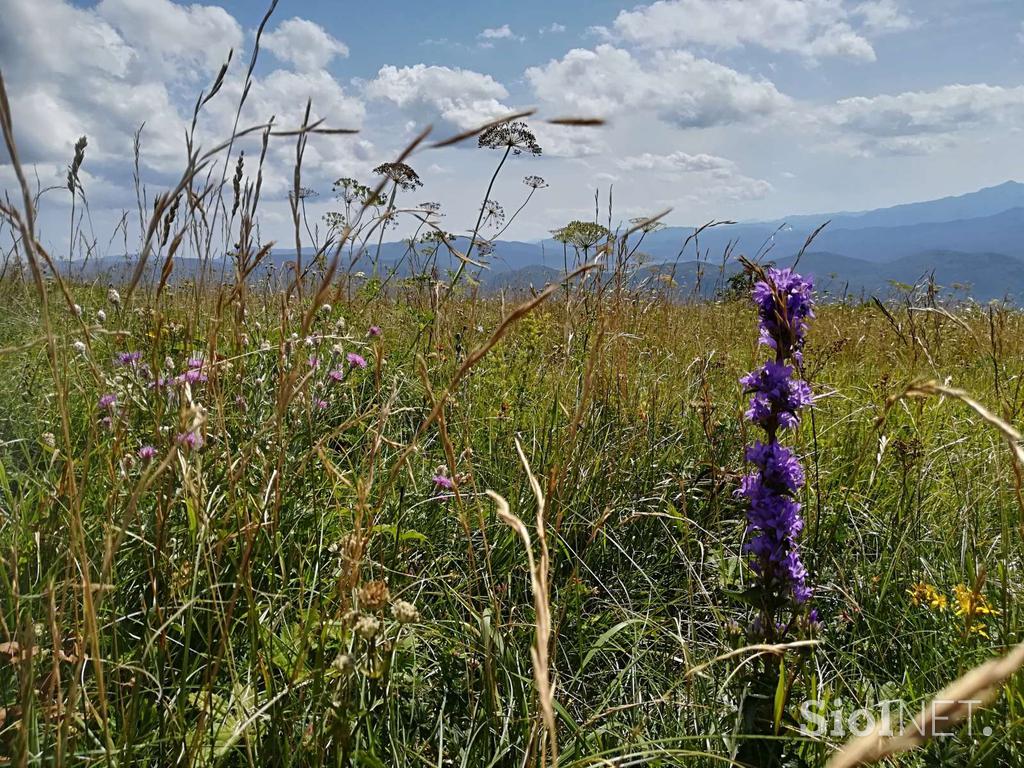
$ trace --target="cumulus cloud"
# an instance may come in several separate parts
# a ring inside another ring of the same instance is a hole
[[[865,26],[870,30],[876,33],[902,31],[914,27],[914,21],[910,16],[902,11],[895,0],[866,0],[854,7],[853,13],[861,18]]]
[[[958,85],[944,86],[930,91],[914,91],[897,94],[842,99],[820,111],[818,118],[823,125],[840,133],[838,144],[851,148],[856,154],[927,154],[949,148],[957,134],[970,129],[999,123],[1010,124],[1024,119],[1024,86],[1006,87],[983,84]]]
[[[629,156],[619,159],[616,163],[625,170],[649,170],[670,169],[683,172],[733,171],[736,165],[728,159],[704,153],[693,155],[681,151],[677,151],[666,155],[661,155],[645,152],[639,155]]]
[[[690,154],[680,151],[667,154],[644,153],[621,158],[615,163],[625,171],[653,172],[670,180],[682,174],[692,175],[693,181],[702,191],[724,200],[751,200],[764,198],[773,191],[772,185],[767,181],[746,176],[739,172],[735,163],[729,159],[709,154]]]
[[[490,40],[511,39],[516,38],[509,25],[506,23],[499,27],[493,28],[486,28],[477,36],[480,38]]]
[[[366,85],[365,92],[369,98],[389,102],[413,115],[422,124],[440,119],[461,131],[511,112],[502,102],[509,94],[506,88],[491,76],[465,69],[417,64],[400,68],[390,65],[382,67],[375,78]]]
[[[849,22],[850,15],[840,0],[659,0],[651,4],[619,12],[611,29],[602,32],[640,46],[667,48],[693,44],[719,48],[734,48],[747,45],[754,45],[773,51],[795,52],[812,58],[833,56],[870,61],[875,60],[875,52],[868,39],[853,29]],[[863,5],[893,5],[884,1],[880,3],[867,2]],[[875,10],[875,18],[882,18],[883,11]]]
[[[347,57],[350,51],[346,45],[329,34],[319,25],[311,21],[295,17],[283,22],[262,38],[262,44],[279,60],[301,71],[312,71],[323,69],[334,57]]]
[[[197,76],[212,68],[217,68],[225,59],[229,48],[239,49],[243,41],[242,28],[234,18],[221,7],[196,3],[185,6],[166,0],[149,0],[143,3],[136,0],[100,0],[95,13],[118,31],[123,40],[130,41],[135,55],[132,59],[141,66],[164,69],[172,67],[179,71],[184,67],[190,76]]]
[[[133,137],[144,121],[141,162],[144,175],[153,183],[165,183],[185,167],[185,139],[197,93],[208,85],[233,46],[237,52],[245,39],[240,24],[222,8],[198,4],[180,5],[164,0],[104,0],[91,8],[80,8],[64,0],[8,0],[0,17],[0,59],[12,104],[21,160],[36,165],[42,179],[65,168],[77,137],[87,135],[89,142],[81,178],[94,206],[113,201],[113,191],[130,187]],[[276,115],[278,126],[298,126],[307,97],[312,98],[314,117],[325,117],[331,127],[359,127],[364,115],[363,104],[324,71],[269,70],[254,78],[240,125],[263,123]],[[237,54],[220,93],[202,109],[196,140],[206,148],[230,136],[247,63]],[[329,175],[345,164],[357,164],[369,146],[355,138],[318,136],[311,139],[307,160],[322,152],[317,166],[308,168],[310,178]],[[265,174],[267,195],[284,194],[295,144],[272,140]],[[134,204],[132,195],[120,204]]]
[[[573,49],[560,60],[553,60],[544,66],[527,68],[526,77],[538,97],[547,102],[566,106],[586,115],[609,117],[626,110],[648,109],[655,112],[668,122],[682,128],[705,127],[757,119],[777,112],[789,106],[789,99],[779,92],[770,81],[753,78],[725,66],[683,51],[656,51],[649,59],[641,60],[628,51],[602,43],[594,49]]]

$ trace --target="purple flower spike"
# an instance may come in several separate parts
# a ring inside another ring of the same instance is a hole
[[[741,379],[742,384],[751,397],[745,418],[765,430],[768,440],[747,446],[745,457],[757,470],[743,477],[737,495],[747,500],[747,540],[744,550],[766,598],[767,613],[759,623],[761,627],[777,626],[773,619],[774,606],[783,597],[799,605],[811,599],[812,591],[807,582],[808,575],[799,554],[799,537],[804,527],[800,503],[793,497],[806,481],[804,471],[796,456],[777,441],[780,430],[796,428],[800,423],[800,412],[814,403],[810,385],[793,374],[800,364],[809,319],[813,318],[812,282],[789,270],[767,269],[754,287],[752,293],[760,321],[760,342],[775,351],[775,357]]]
[[[366,368],[367,364],[366,360],[363,357],[356,353],[348,353],[346,356],[347,361],[351,367]]]

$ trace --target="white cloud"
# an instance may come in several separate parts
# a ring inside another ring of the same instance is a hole
[[[976,128],[998,124],[1012,124],[1024,119],[1024,86],[1006,87],[983,84],[958,85],[945,86],[929,91],[915,91],[892,95],[883,95],[842,99],[820,111],[818,118],[824,126],[839,132],[838,145],[848,147],[856,154],[928,154],[947,149],[955,143],[957,135]]]
[[[739,172],[734,162],[726,158],[703,153],[694,155],[679,151],[662,155],[647,152],[619,159],[616,164],[625,171],[653,172],[668,179],[677,179],[680,173],[692,175],[691,183],[723,200],[751,200],[764,198],[773,191],[772,185],[767,181],[746,176]]]
[[[101,0],[96,9],[96,14],[119,31],[122,37],[130,42],[136,53],[134,59],[140,66],[188,68],[190,76],[196,76],[210,69],[217,69],[223,62],[230,47],[238,53],[243,41],[242,28],[234,18],[221,7],[196,3],[186,6],[166,0]]]
[[[566,26],[562,24],[557,22],[552,22],[549,26],[541,28],[538,33],[543,34],[549,33],[554,34],[561,33],[566,31]]]
[[[680,127],[704,127],[758,119],[782,110],[789,105],[789,99],[779,92],[771,82],[754,78],[684,51],[657,51],[649,60],[641,61],[627,51],[608,44],[602,44],[593,49],[575,49],[541,67],[530,67],[525,74],[536,95],[544,101],[573,109],[586,116],[609,117],[626,110],[648,109],[655,112],[668,122]]]
[[[510,112],[502,102],[509,94],[503,85],[488,75],[464,69],[417,64],[400,68],[390,65],[381,67],[375,79],[366,84],[365,92],[369,98],[387,101],[419,118],[421,124],[440,119],[461,130],[475,126]]]
[[[639,155],[629,156],[619,159],[616,163],[625,170],[671,170],[687,172],[731,171],[735,169],[735,165],[731,160],[713,155],[703,154],[692,155],[681,151],[677,151],[666,155],[661,155],[645,152]]]
[[[483,39],[508,39],[516,37],[512,32],[509,24],[504,24],[500,27],[494,28],[486,28],[477,36]]]
[[[871,43],[848,24],[848,14],[840,0],[659,0],[651,4],[618,13],[611,30],[603,30],[603,34],[617,36],[626,41],[648,47],[669,48],[693,44],[719,48],[734,48],[747,45],[755,45],[769,50],[799,53],[812,58],[834,56],[873,61],[876,56]]]
[[[238,22],[219,7],[158,1],[104,0],[93,8],[77,8],[65,0],[7,0],[0,16],[0,59],[12,104],[21,160],[38,166],[41,178],[67,165],[78,136],[89,137],[83,174],[86,191],[96,206],[113,201],[113,190],[130,188],[133,135],[144,121],[141,161],[144,178],[153,183],[165,183],[185,165],[185,139],[195,99],[227,57],[228,47],[241,45],[244,37]],[[313,99],[313,117],[325,117],[329,127],[360,127],[365,107],[324,71],[298,72],[276,69],[254,77],[240,127],[263,122],[276,114],[278,126],[297,127],[308,96]],[[220,93],[202,109],[196,139],[201,147],[210,147],[230,136],[247,62],[236,55]],[[369,144],[354,137],[313,136],[308,145],[306,174],[310,180],[327,177],[341,167],[357,164],[369,153]],[[272,139],[265,174],[267,195],[283,194],[294,157],[294,141]],[[132,196],[120,204],[134,205]],[[252,147],[252,137],[241,144]]]
[[[300,71],[312,71],[323,69],[335,56],[346,57],[350,54],[348,47],[328,33],[319,25],[311,21],[296,17],[284,21],[273,30],[262,38],[262,43],[278,60],[292,65]]]
[[[907,30],[915,26],[912,18],[901,10],[896,0],[866,0],[854,7],[853,13],[862,18],[865,25],[871,31],[881,33]]]

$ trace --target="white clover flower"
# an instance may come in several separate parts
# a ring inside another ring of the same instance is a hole
[[[72,314],[76,317],[81,317],[83,311],[81,305],[75,303],[72,307]]]
[[[419,614],[417,609],[412,603],[400,599],[395,601],[392,606],[392,616],[401,624],[406,624],[413,623],[419,620]]]
[[[96,314],[97,321],[101,324],[105,323],[107,319],[106,313],[103,309],[99,309]]]
[[[85,355],[87,351],[87,347],[85,343],[81,340],[77,340],[73,342],[72,346],[75,351],[80,354]]]
[[[332,311],[332,306],[328,303],[324,303],[319,310],[321,313],[329,315]]]
[[[354,671],[355,667],[353,659],[350,655],[342,653],[337,656],[332,663],[332,667],[343,674],[349,674]]]
[[[354,628],[355,632],[365,639],[370,640],[374,638],[378,633],[380,629],[380,622],[376,617],[369,615],[362,615],[356,622]]]
[[[109,303],[116,307],[121,305],[121,298],[119,292],[113,288],[109,288],[107,295],[107,299]]]

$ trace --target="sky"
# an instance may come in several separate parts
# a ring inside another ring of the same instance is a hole
[[[548,181],[502,237],[534,240],[572,219],[594,217],[596,194],[602,222],[611,214],[614,223],[671,208],[670,224],[693,225],[713,219],[772,219],[791,214],[867,209],[961,193],[1024,176],[1018,166],[1024,153],[1024,5],[1021,0],[659,0],[644,4],[587,0],[356,3],[342,0],[280,0],[266,27],[239,128],[273,120],[281,129],[300,126],[305,105],[329,127],[359,129],[355,135],[310,137],[303,165],[303,184],[316,192],[306,211],[313,223],[334,208],[331,183],[342,176],[375,183],[372,168],[393,158],[427,124],[437,140],[519,109],[537,108],[529,123],[543,149],[542,157],[516,156],[504,166],[491,194],[510,213],[526,198],[525,175],[539,175]],[[66,249],[70,198],[63,181],[79,135],[89,139],[80,178],[90,211],[88,231],[104,254],[120,252],[139,235],[132,142],[141,125],[139,173],[148,201],[180,177],[195,102],[233,50],[224,86],[201,110],[194,135],[201,146],[210,147],[230,136],[259,24],[270,1],[175,2],[163,0],[0,0],[0,65],[12,105],[19,155],[42,190],[40,227],[43,241]],[[438,201],[446,215],[443,226],[457,234],[470,229],[501,153],[465,144],[419,152],[409,159],[425,184],[404,202]],[[265,161],[261,238],[288,242],[292,239],[287,200],[295,154],[294,138],[274,138]],[[240,141],[228,161],[230,180],[238,150],[245,150],[249,179],[260,144],[252,138]],[[563,116],[604,118],[601,128],[569,128],[544,121]],[[11,189],[13,174],[7,154],[0,154],[0,189]]]

